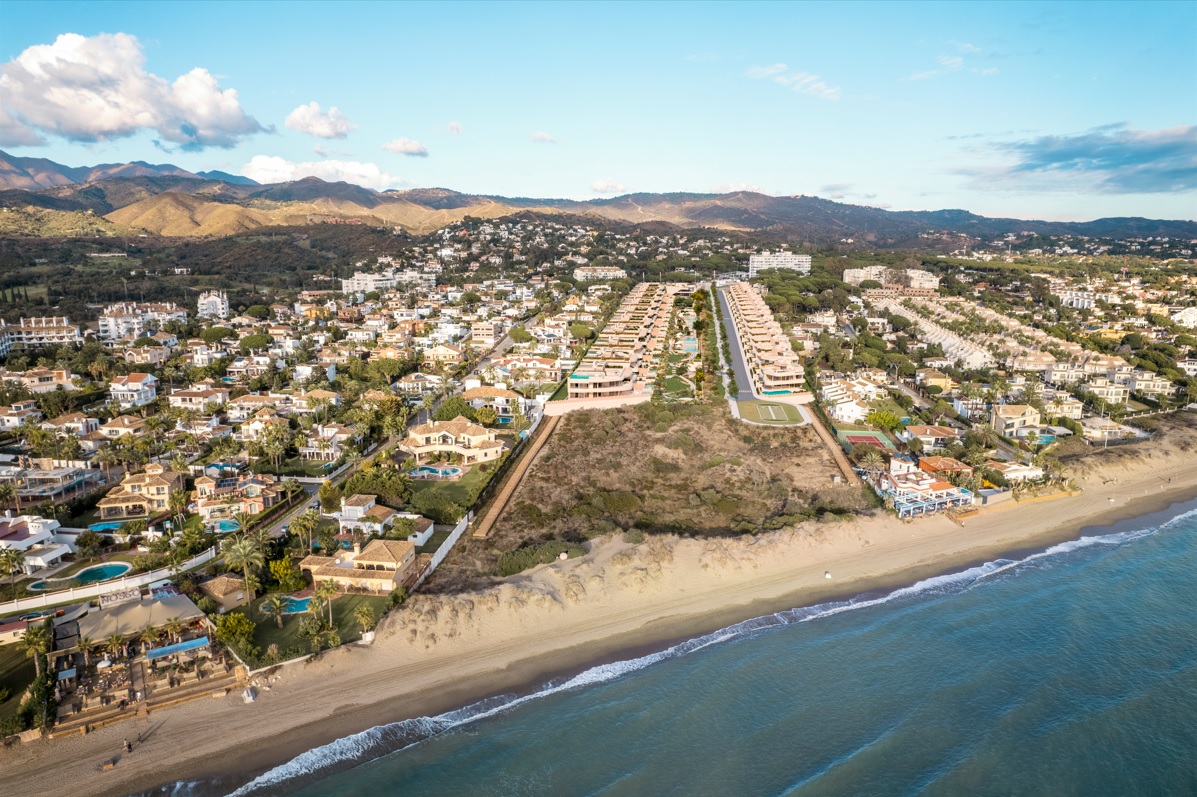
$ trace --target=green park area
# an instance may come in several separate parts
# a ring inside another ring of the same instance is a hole
[[[790,425],[801,423],[803,419],[801,412],[794,406],[787,404],[755,400],[737,402],[741,417],[748,422],[775,425]]]

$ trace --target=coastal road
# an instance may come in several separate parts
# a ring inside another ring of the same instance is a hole
[[[724,322],[724,332],[728,340],[732,368],[738,388],[738,395],[731,397],[738,401],[751,401],[758,398],[752,390],[752,382],[744,359],[736,326],[732,316],[730,307],[722,289],[717,291],[723,314]]]

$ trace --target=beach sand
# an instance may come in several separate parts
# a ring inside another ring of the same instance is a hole
[[[754,537],[707,540],[652,538],[636,547],[617,539],[597,540],[589,556],[541,567],[482,592],[456,596],[417,596],[385,619],[372,646],[346,646],[314,660],[277,669],[254,704],[242,704],[239,691],[221,699],[200,700],[81,736],[20,744],[0,752],[0,769],[7,794],[122,795],[181,779],[236,774],[241,782],[306,750],[379,724],[441,713],[491,695],[531,690],[551,677],[629,657],[763,614],[904,584],[999,557],[1002,553],[1044,546],[1076,537],[1081,528],[1144,515],[1197,496],[1197,451],[1159,442],[1078,461],[1071,473],[1084,491],[1074,496],[996,507],[956,525],[942,516],[903,523],[887,515],[838,523],[814,523]],[[122,740],[153,729],[148,739],[108,771],[99,771],[100,762],[120,754]]]

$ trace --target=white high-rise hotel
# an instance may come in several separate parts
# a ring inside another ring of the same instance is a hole
[[[751,255],[749,261],[749,278],[757,277],[759,272],[768,269],[785,269],[794,270],[804,274],[809,274],[811,270],[811,255],[780,252],[775,253],[767,251],[763,253]]]

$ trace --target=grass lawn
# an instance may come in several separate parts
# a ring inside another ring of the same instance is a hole
[[[765,401],[752,400],[737,402],[742,417],[751,422],[775,425],[790,425],[796,423],[800,423],[803,419],[799,410],[792,405]],[[762,415],[762,407],[768,408]]]
[[[493,473],[493,468],[488,473],[483,473],[480,465],[473,465],[466,474],[457,480],[446,480],[442,481],[417,479],[413,481],[413,492],[419,492],[429,490],[440,492],[451,501],[468,508],[472,505],[481,491],[489,481]]]
[[[1152,408],[1147,405],[1129,398],[1125,405],[1129,411],[1134,412],[1146,411],[1152,409]]]
[[[672,393],[690,392],[690,386],[682,379],[676,376],[668,376],[664,381],[665,392]]]
[[[892,412],[897,418],[911,417],[913,410],[905,410],[891,398],[883,397],[870,402],[869,406],[879,411],[885,411]]]
[[[284,653],[290,648],[298,648],[305,654],[311,651],[309,641],[298,636],[298,631],[303,614],[285,615],[283,621],[283,628],[279,628],[275,620],[260,613],[259,608],[269,595],[262,595],[249,605],[233,610],[245,614],[255,623],[254,644],[260,647],[264,654],[270,644],[276,644],[280,652]],[[390,605],[389,595],[377,596],[350,594],[334,598],[332,605],[333,620],[343,643],[353,642],[361,638],[361,629],[353,615],[357,607],[364,604],[374,609],[375,621],[379,620]],[[327,606],[324,610],[327,618]]]
[[[8,689],[8,697],[0,702],[0,720],[15,715],[19,709],[25,691],[35,678],[35,666],[32,658],[27,658],[24,650],[18,642],[0,648],[0,694]]]
[[[676,364],[684,361],[690,359],[691,355],[687,354],[670,354],[667,358],[668,363],[672,364]]]
[[[431,554],[435,553],[448,537],[454,527],[445,525],[440,528],[435,530],[425,545],[418,546],[416,550],[417,554]]]

